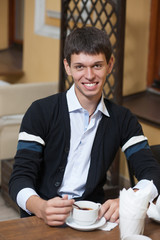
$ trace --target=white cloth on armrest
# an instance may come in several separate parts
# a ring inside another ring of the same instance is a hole
[[[2,80],[0,80],[0,86],[10,85],[11,84]]]
[[[22,119],[24,115],[25,114],[18,114],[16,115],[9,115],[0,117],[0,129],[4,127],[5,126],[12,125],[21,124]]]

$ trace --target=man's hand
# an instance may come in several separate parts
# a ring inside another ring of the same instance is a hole
[[[35,196],[31,196],[27,201],[27,202],[26,206],[29,211],[33,213],[38,217],[43,219],[45,223],[51,226],[57,226],[62,225],[64,224],[72,209],[72,204],[73,206],[74,200],[72,199],[68,200],[68,196],[66,194],[63,198],[57,197],[54,198],[47,201],[40,198],[41,197]]]
[[[112,199],[108,200],[101,206],[99,214],[99,220],[101,217],[105,217],[106,220],[111,222],[115,222],[119,223],[119,198],[115,199]]]

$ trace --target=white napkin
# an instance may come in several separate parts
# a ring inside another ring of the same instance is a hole
[[[119,223],[115,223],[109,222],[107,221],[103,226],[98,229],[105,231],[109,231],[116,227],[118,224]]]
[[[159,214],[160,214],[160,194],[159,197],[157,199],[156,204],[156,208]]]
[[[120,229],[121,239],[129,235],[136,234],[143,234],[144,228],[144,222],[146,215],[149,202],[151,196],[151,192],[153,183],[151,180],[148,185],[146,187],[135,192],[130,187],[128,190],[124,189],[120,192],[120,209],[119,207],[120,223],[119,225]]]
[[[155,205],[153,202],[151,202],[147,212],[148,217],[158,222],[160,222],[160,194],[159,197],[158,197]]]

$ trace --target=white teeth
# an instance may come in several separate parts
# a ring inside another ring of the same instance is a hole
[[[88,83],[90,84],[85,84],[86,86],[91,87],[96,85],[96,83]]]

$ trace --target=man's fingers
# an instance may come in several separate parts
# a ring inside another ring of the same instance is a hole
[[[99,219],[103,216],[104,216],[106,220],[113,222],[116,222],[118,220],[119,216],[119,199],[111,199],[113,200],[108,200],[102,205],[100,210],[99,213]]]
[[[56,225],[60,225],[64,224],[67,218],[70,214],[71,213],[65,214],[58,214],[60,213],[56,214],[46,215],[45,220],[45,221],[48,225],[52,225],[52,227],[55,223],[56,221]]]
[[[61,207],[47,207],[44,212],[45,212],[46,215],[57,214],[67,214],[71,212],[72,208],[72,206],[68,206],[70,207],[63,207],[65,208]]]
[[[56,197],[56,198],[48,200],[47,202],[49,207],[50,206],[57,208],[69,207],[69,206],[71,207],[73,205],[74,201],[74,199],[69,199],[69,201],[67,197],[67,199],[65,198]]]
[[[105,219],[111,222],[116,222],[119,218],[119,210],[117,209],[114,211],[110,210],[104,215]]]
[[[67,200],[68,199],[68,195],[64,195],[62,198],[62,199]]]
[[[99,219],[101,219],[104,215],[107,210],[108,210],[109,206],[109,203],[108,205],[107,201],[102,205],[101,206],[101,207],[99,211]]]

